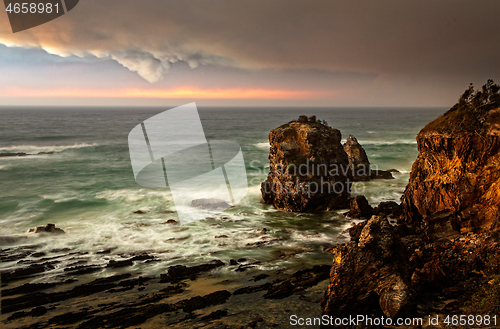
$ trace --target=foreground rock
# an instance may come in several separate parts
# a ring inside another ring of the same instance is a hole
[[[382,311],[388,317],[402,316],[407,313],[411,302],[407,269],[409,260],[399,257],[399,250],[402,244],[392,233],[392,229],[385,218],[375,216],[364,224],[359,237],[344,245],[333,249],[334,263],[331,272],[331,281],[322,304],[325,313],[340,316],[347,316],[355,314],[372,314],[374,310]]]
[[[500,96],[498,92],[499,87],[490,82],[480,91],[476,92],[471,88],[465,92],[456,105],[447,112],[423,128],[417,136],[419,155],[412,168],[410,179],[402,199],[407,222],[420,226],[429,234],[441,235],[461,231],[473,231],[499,229],[500,219]]]
[[[344,214],[346,216],[352,218],[370,218],[373,213],[373,209],[369,204],[367,200],[364,196],[357,196],[351,200],[350,203],[350,211]]]
[[[348,169],[349,165],[348,157],[341,143],[341,135],[340,131],[317,121],[315,117],[308,118],[302,115],[298,120],[290,122],[272,130],[269,135],[270,145],[270,172],[265,182],[261,183],[261,191],[264,204],[273,204],[276,208],[291,211],[311,211],[325,209],[340,209],[348,207],[348,199],[352,177]]]

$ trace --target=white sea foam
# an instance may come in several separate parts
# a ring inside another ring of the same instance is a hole
[[[270,148],[270,146],[269,142],[260,142],[253,145],[257,147],[259,148],[268,149]]]
[[[79,143],[81,144],[65,145],[50,145],[46,146],[34,145],[17,145],[2,147],[0,147],[0,153],[20,153],[22,152],[30,154],[36,154],[40,152],[61,152],[68,149],[77,149],[89,147],[94,147],[99,145],[96,143],[89,144],[87,143]]]
[[[382,141],[378,140],[358,140],[359,144],[363,146],[366,145],[374,145],[378,146],[389,145],[416,145],[417,141],[416,140],[408,139],[399,139],[395,140]],[[346,143],[346,139],[342,139],[341,143]]]

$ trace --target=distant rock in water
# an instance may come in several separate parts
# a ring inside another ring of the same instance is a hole
[[[362,147],[354,136],[350,135],[343,147],[348,156],[349,163],[352,173],[354,181],[367,181],[373,179],[394,179],[390,171],[376,170],[372,170],[366,153],[363,147]]]
[[[47,224],[45,227],[41,226],[35,228],[29,229],[28,233],[53,233],[60,234],[65,233],[62,229],[58,228],[55,227],[55,224]]]
[[[197,199],[192,201],[191,204],[192,207],[208,210],[211,210],[226,209],[232,206],[231,205],[224,201],[219,199],[208,199],[202,198],[204,199]]]
[[[348,156],[349,164],[354,170],[359,169],[357,168],[363,169],[369,171],[370,163],[367,156],[365,151],[354,136],[350,135],[346,142],[343,146]]]
[[[499,228],[500,219],[500,87],[490,80],[480,91],[475,91],[472,86],[464,93],[457,104],[444,114],[424,127],[417,136],[419,155],[412,168],[409,182],[402,198],[402,204],[407,222],[422,226],[430,234],[441,234],[454,231],[487,230]]]
[[[264,203],[273,205],[279,209],[298,212],[319,210],[348,208],[349,204],[348,199],[352,180],[347,155],[341,143],[341,132],[317,121],[315,117],[300,116],[299,120],[290,122],[272,130],[269,135],[270,147],[270,172],[265,182],[261,183],[261,192]]]
[[[50,152],[40,152],[36,154],[28,154],[23,152],[13,153],[0,153],[0,157],[21,157],[35,155],[51,155],[55,153],[52,151]]]

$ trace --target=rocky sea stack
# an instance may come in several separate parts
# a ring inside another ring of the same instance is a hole
[[[409,182],[402,198],[402,209],[397,209],[393,214],[402,212],[397,222],[389,223],[386,216],[376,216],[349,229],[351,241],[331,249],[334,257],[329,286],[322,301],[323,313],[333,316],[346,316],[354,314],[369,314],[389,317],[412,316],[426,318],[431,314],[440,315],[442,320],[449,314],[498,314],[500,301],[500,227],[499,223],[500,191],[500,96],[498,92],[500,87],[489,81],[479,92],[470,87],[456,105],[443,115],[423,128],[417,136],[419,155],[413,166]],[[385,208],[392,208],[388,203]]]
[[[271,131],[269,135],[270,147],[270,172],[265,182],[261,183],[261,191],[264,203],[273,205],[277,208],[289,211],[309,211],[329,209],[340,209],[349,207],[348,197],[352,180],[352,173],[348,170],[349,166],[348,157],[341,143],[342,136],[340,131],[322,123],[313,116],[309,118],[301,116],[298,120],[294,120]]]

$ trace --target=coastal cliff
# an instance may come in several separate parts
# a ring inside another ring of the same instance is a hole
[[[500,205],[500,107],[498,87],[489,81],[481,91],[476,91],[471,87],[462,96],[457,104],[447,112],[423,128],[417,136],[419,155],[412,168],[410,179],[402,198],[402,205],[405,210],[405,217],[408,222],[422,227],[428,234],[435,235],[449,234],[452,230],[464,232],[499,229]]]
[[[401,316],[418,316],[425,317],[432,314],[497,314],[500,300],[500,236],[499,232],[500,182],[500,104],[499,87],[490,80],[480,91],[474,91],[472,86],[464,93],[457,104],[444,114],[424,127],[417,136],[419,155],[413,166],[409,182],[402,198],[402,214],[397,224],[389,222],[385,216],[376,216],[349,229],[351,241],[331,249],[334,259],[330,275],[330,284],[322,301],[323,313],[333,316],[343,316],[363,313],[390,317]]]

